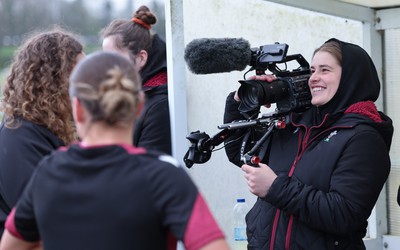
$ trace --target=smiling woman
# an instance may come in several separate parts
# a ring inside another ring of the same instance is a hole
[[[334,39],[330,39],[316,49],[312,61],[312,72],[309,82],[312,93],[312,108],[300,113],[294,112],[290,114],[290,122],[285,129],[275,131],[264,145],[264,151],[258,153],[264,156],[258,167],[238,164],[242,145],[241,140],[236,140],[241,134],[225,142],[225,149],[230,160],[240,166],[244,172],[250,192],[259,198],[246,217],[248,241],[248,249],[290,249],[297,246],[311,246],[307,249],[365,249],[363,238],[366,234],[367,222],[390,171],[390,160],[389,151],[393,134],[392,120],[377,109],[374,103],[379,96],[380,84],[375,66],[366,51],[357,45]],[[233,92],[227,97],[224,123],[244,119],[238,110],[239,102],[235,101]],[[261,137],[254,132],[252,139],[256,141]]]
[[[341,65],[342,61],[341,51],[338,43],[326,43],[314,52],[313,60],[311,66],[311,76],[309,80],[309,86],[311,91],[312,97],[311,103],[316,106],[320,106],[325,104],[329,102],[333,97],[338,90],[339,84],[341,77],[342,69]]]

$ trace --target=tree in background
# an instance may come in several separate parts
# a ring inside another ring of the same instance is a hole
[[[115,11],[114,2],[111,0],[95,1],[91,0],[0,0],[0,70],[9,65],[15,48],[20,42],[24,35],[34,30],[41,29],[45,29],[54,24],[60,25],[76,33],[81,35],[88,51],[89,52],[95,48],[99,48],[100,44],[98,37],[99,31],[113,18],[130,18],[132,14],[137,7],[134,0],[127,0],[125,8],[118,13]],[[153,28],[161,37],[165,38],[165,22],[164,5],[158,1],[153,1],[149,6],[156,14],[158,18],[157,24]]]

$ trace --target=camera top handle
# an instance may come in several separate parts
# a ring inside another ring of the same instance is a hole
[[[274,74],[279,77],[293,76],[294,72],[300,72],[298,73],[309,72],[310,70],[310,66],[306,59],[300,54],[294,54],[292,55],[288,55],[279,63],[285,63],[291,61],[296,60],[299,65],[300,66],[296,69],[291,70],[293,71],[285,70],[280,70],[276,65],[276,63],[272,63],[268,65],[268,70],[272,72]],[[263,74],[265,72],[258,71],[255,73],[259,74]]]

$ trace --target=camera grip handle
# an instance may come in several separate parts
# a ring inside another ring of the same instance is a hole
[[[258,167],[260,165],[258,165],[261,161],[261,160],[257,155],[253,155],[245,154],[244,156],[243,154],[242,161],[243,163],[254,167]]]

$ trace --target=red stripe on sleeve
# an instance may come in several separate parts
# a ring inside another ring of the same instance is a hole
[[[131,145],[124,144],[120,144],[120,146],[124,148],[129,154],[143,154],[147,152],[145,148],[138,147]]]
[[[167,238],[167,250],[176,250],[177,248],[177,241],[176,239],[170,231],[168,231]]]
[[[15,219],[15,213],[16,209],[14,207],[8,216],[6,220],[5,227],[9,233],[13,235],[15,237],[19,239],[24,240],[23,238],[17,230],[16,225],[15,227],[15,222],[14,217]]]
[[[196,250],[213,241],[224,237],[223,233],[220,229],[218,225],[210,211],[204,199],[200,193],[199,193],[196,199],[189,221],[185,232],[184,241],[184,245],[186,250]]]

